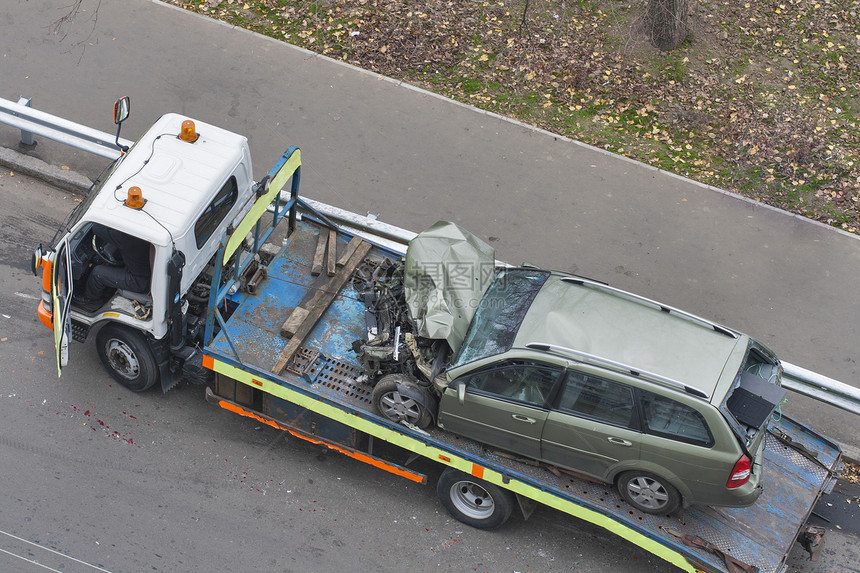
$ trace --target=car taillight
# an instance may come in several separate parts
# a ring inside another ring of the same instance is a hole
[[[744,454],[736,463],[733,468],[726,486],[730,489],[740,487],[748,481],[751,474],[751,460]]]

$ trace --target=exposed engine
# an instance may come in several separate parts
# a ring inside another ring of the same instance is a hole
[[[353,348],[367,376],[372,380],[388,374],[401,373],[427,385],[442,371],[448,360],[450,350],[445,340],[433,340],[418,336],[406,304],[404,284],[404,259],[395,261],[383,257],[371,258],[365,260],[353,275],[353,286],[365,303],[366,339],[354,341]]]

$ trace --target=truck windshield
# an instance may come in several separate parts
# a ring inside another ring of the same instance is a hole
[[[126,155],[122,155],[107,166],[93,183],[89,189],[86,196],[69,214],[64,222],[53,237],[51,244],[53,249],[57,249],[57,242],[63,238],[68,232],[83,216],[99,193],[106,182],[121,163],[123,159]]]
[[[480,302],[460,351],[454,362],[455,367],[481,358],[508,351],[512,345],[522,320],[538,292],[550,275],[549,271],[521,268],[501,270],[496,276]]]

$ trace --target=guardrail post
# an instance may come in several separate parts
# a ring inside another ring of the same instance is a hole
[[[22,129],[20,143],[27,146],[31,146],[35,145],[34,133]],[[32,99],[21,96],[17,103],[24,106],[28,107],[32,107]]]

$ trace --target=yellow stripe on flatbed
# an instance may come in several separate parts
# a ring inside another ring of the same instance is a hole
[[[697,569],[681,554],[651,538],[603,514],[510,477],[461,457],[447,450],[440,449],[415,438],[330,405],[271,381],[258,378],[247,372],[213,358],[210,365],[208,359],[204,364],[215,371],[247,385],[320,414],[343,424],[427,458],[444,464],[581,519],[595,524],[623,538],[685,571],[697,573]]]

